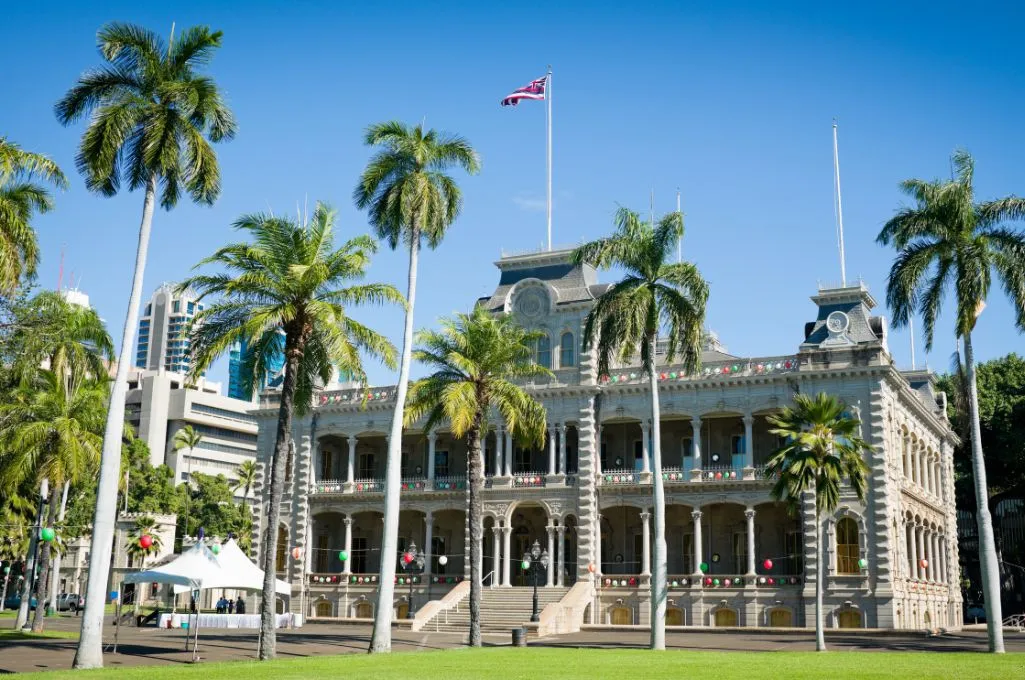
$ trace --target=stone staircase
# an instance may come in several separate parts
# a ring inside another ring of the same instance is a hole
[[[500,587],[496,588],[485,588],[482,593],[481,614],[481,629],[483,634],[509,633],[510,629],[521,627],[529,621],[532,611],[532,597],[533,589],[529,587]],[[459,603],[458,609],[440,612],[423,626],[423,632],[440,632],[469,633],[469,601],[468,596]],[[570,589],[563,587],[538,587],[539,612],[543,611],[546,605],[560,600]]]

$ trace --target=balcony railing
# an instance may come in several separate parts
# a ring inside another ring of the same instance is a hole
[[[457,475],[437,476],[434,481],[434,490],[439,491],[452,491],[463,490],[467,488],[467,481],[465,476]]]
[[[743,588],[748,586],[759,587],[771,587],[799,585],[803,583],[803,576],[764,576],[752,577],[744,575],[721,575],[717,574],[698,577],[690,575],[671,575],[667,577],[667,583],[670,588],[703,587],[707,589],[728,589]],[[650,577],[643,575],[610,575],[601,577],[600,586],[604,588],[635,588],[644,584]]]
[[[383,492],[384,488],[384,480],[371,478],[356,478],[353,483],[353,491],[358,494],[377,493]]]
[[[772,357],[741,359],[704,364],[699,370],[693,373],[687,373],[681,365],[662,366],[657,377],[659,382],[689,381],[721,377],[766,375],[792,372],[799,369],[799,362],[795,356],[777,356]],[[638,367],[626,367],[611,371],[609,375],[600,376],[599,382],[603,384],[626,384],[645,383],[649,380]]]
[[[414,477],[410,478],[403,478],[401,481],[400,490],[403,492],[420,492],[428,490],[428,482],[426,478],[422,477]]]
[[[544,487],[546,484],[546,477],[545,473],[539,472],[525,472],[523,473],[515,473],[513,477],[513,486],[516,488],[531,488]]]
[[[601,479],[601,485],[633,485],[641,483],[641,473],[636,471],[631,470],[615,469],[602,472]]]

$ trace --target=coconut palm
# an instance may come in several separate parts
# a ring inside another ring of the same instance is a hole
[[[1025,219],[1025,199],[1014,196],[976,203],[974,192],[974,161],[966,151],[956,151],[952,158],[954,176],[950,181],[909,179],[900,184],[901,190],[914,199],[915,205],[901,208],[884,226],[876,241],[894,247],[899,251],[888,276],[887,297],[896,329],[907,325],[916,313],[922,317],[927,351],[931,349],[936,323],[946,291],[953,288],[956,303],[955,336],[963,342],[979,540],[979,549],[990,652],[1004,652],[998,560],[994,542],[981,437],[972,333],[988,296],[995,272],[1014,308],[1018,332],[1025,332],[1025,233],[1007,228],[1006,222]]]
[[[241,463],[236,471],[237,479],[232,486],[232,490],[236,491],[242,488],[243,492],[242,505],[247,507],[247,502],[251,489],[255,482],[257,471],[257,467],[255,461],[251,460],[246,460]]]
[[[124,547],[128,555],[134,558],[140,558],[139,568],[144,567],[146,557],[159,552],[162,547],[162,540],[158,532],[158,527],[154,518],[147,515],[137,519],[133,531],[129,536],[129,540]],[[147,547],[142,547],[141,540],[143,536],[150,536],[151,544]]]
[[[182,544],[184,548],[185,538],[191,536],[189,525],[190,517],[190,507],[191,493],[189,489],[192,483],[192,470],[193,451],[202,442],[203,436],[194,429],[192,425],[186,425],[175,433],[173,440],[173,447],[176,452],[184,450],[188,451],[187,477],[185,495],[184,529],[182,539]]]
[[[653,559],[651,585],[651,649],[665,649],[665,617],[667,605],[667,548],[665,534],[665,498],[661,466],[660,416],[655,347],[661,331],[666,335],[666,362],[680,361],[689,373],[699,366],[702,332],[709,289],[696,266],[687,262],[671,263],[677,244],[683,235],[682,215],[677,212],[663,216],[656,224],[642,221],[638,213],[620,207],[615,214],[616,231],[611,236],[582,245],[573,254],[574,261],[605,269],[615,267],[625,270],[626,276],[598,299],[586,318],[583,342],[596,350],[599,375],[606,376],[615,362],[627,362],[639,351],[642,367],[648,375],[651,404],[652,440],[651,444],[654,518]]]
[[[53,207],[53,200],[47,188],[41,182],[63,189],[67,187],[67,180],[57,164],[44,155],[25,151],[5,137],[0,137],[0,293],[10,294],[22,280],[34,277],[39,256],[39,251],[35,233],[31,223],[34,213],[48,213]]]
[[[101,384],[84,378],[80,371],[69,380],[46,370],[40,370],[37,383],[23,388],[24,395],[0,406],[0,479],[0,489],[13,489],[29,478],[50,481],[46,526],[54,526],[58,518],[61,489],[66,482],[78,483],[99,457],[106,402],[106,391]],[[39,558],[39,576],[36,586],[37,607],[33,619],[32,630],[38,632],[43,628],[49,578],[51,547],[49,542],[42,542]]]
[[[91,113],[75,163],[85,178],[87,188],[108,197],[116,194],[125,180],[130,190],[144,189],[144,200],[132,286],[121,340],[119,361],[108,412],[93,529],[86,602],[82,631],[74,663],[75,668],[102,667],[102,615],[114,532],[116,487],[128,369],[134,364],[132,354],[153,212],[158,192],[161,206],[170,211],[178,202],[184,190],[197,203],[211,205],[220,193],[221,183],[217,158],[210,143],[233,138],[237,125],[214,80],[200,73],[221,44],[222,33],[205,27],[191,27],[166,43],[151,30],[130,24],[110,23],[100,29],[97,38],[103,65],[85,72],[54,108],[59,122],[69,126]]]
[[[542,445],[544,439],[546,414],[544,407],[515,382],[551,375],[551,371],[532,362],[533,347],[542,334],[521,329],[508,315],[494,315],[479,306],[471,313],[443,320],[441,331],[424,330],[418,333],[413,358],[434,370],[434,374],[412,383],[405,407],[405,424],[411,425],[422,420],[424,431],[429,432],[442,422],[447,422],[454,436],[468,438],[467,476],[469,480],[468,523],[470,530],[470,646],[481,646],[480,617],[483,525],[482,510],[482,492],[484,485],[482,445],[488,430],[488,419],[492,412],[499,414],[515,437],[526,444]]]
[[[816,651],[825,651],[822,605],[822,592],[826,559],[824,554],[821,528],[822,516],[832,514],[837,508],[845,482],[860,501],[864,502],[868,469],[864,456],[872,451],[872,447],[859,437],[861,421],[847,413],[845,404],[831,395],[820,393],[815,397],[796,393],[793,406],[786,406],[777,414],[768,418],[771,433],[785,438],[785,443],[772,453],[766,467],[766,477],[776,480],[770,495],[786,504],[792,513],[799,513],[801,503],[807,493],[812,493],[815,503],[815,548],[818,557],[816,571]]]
[[[362,354],[380,359],[393,368],[396,351],[386,338],[347,315],[350,307],[370,304],[403,303],[402,295],[391,285],[362,282],[377,244],[368,236],[355,237],[335,249],[334,234],[335,211],[319,202],[307,223],[261,214],[242,216],[234,226],[249,232],[253,242],[228,244],[198,265],[217,264],[228,272],[195,276],[182,284],[197,291],[201,299],[211,295],[221,296],[197,315],[192,327],[192,374],[198,375],[236,342],[245,342],[249,350],[241,371],[244,392],[251,395],[255,385],[263,385],[280,349],[280,332],[284,332],[285,375],[282,384],[275,444],[269,470],[263,468],[270,494],[262,511],[263,533],[260,546],[265,577],[261,609],[260,660],[275,656],[274,593],[277,532],[294,414],[308,413],[316,385],[329,383],[335,370],[351,375],[357,381],[366,383]]]
[[[385,502],[378,598],[370,652],[390,652],[395,568],[398,536],[402,425],[413,340],[413,323],[419,250],[424,242],[430,248],[436,248],[460,212],[463,197],[457,184],[446,172],[451,166],[459,166],[472,175],[479,171],[480,158],[465,139],[424,129],[422,124],[412,127],[393,121],[370,126],[365,133],[365,144],[381,148],[370,160],[353,194],[357,208],[368,209],[370,224],[394,251],[401,243],[409,247],[407,303],[395,409],[390,430],[385,483]]]

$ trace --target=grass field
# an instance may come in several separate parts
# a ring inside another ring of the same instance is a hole
[[[162,680],[166,678],[243,677],[247,680],[271,679],[280,680],[320,677],[355,677],[363,679],[416,680],[437,679],[537,680],[542,679],[597,680],[601,679],[702,678],[714,680],[770,678],[777,680],[801,678],[853,680],[872,678],[1025,678],[1025,654],[989,655],[976,653],[834,652],[819,654],[808,652],[737,652],[733,653],[678,651],[657,653],[641,650],[522,648],[487,648],[380,655],[345,655],[281,660],[265,663],[247,662],[212,664],[151,666],[81,672],[63,671],[24,675],[52,680],[61,678],[112,677],[121,680]]]
[[[33,640],[40,639],[77,639],[79,635],[78,631],[53,631],[45,630],[40,634],[24,633],[20,630],[4,629],[0,628],[0,643],[7,641]]]

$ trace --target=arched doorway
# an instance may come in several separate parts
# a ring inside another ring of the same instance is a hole
[[[932,618],[931,613],[927,610],[924,614],[924,623],[927,627],[931,626],[932,622]]]
[[[281,598],[276,600],[275,610],[277,614],[281,614],[285,613],[285,603]]]
[[[326,601],[321,601],[316,604],[315,612],[317,617],[332,617],[332,607],[330,602]]]
[[[397,606],[396,611],[396,620],[405,620],[408,616],[409,608],[409,604],[406,602],[402,602]]]
[[[372,607],[371,603],[367,601],[361,601],[356,604],[355,609],[355,617],[357,618],[368,619],[373,618]]]
[[[737,613],[734,609],[722,608],[715,611],[715,627],[736,627],[738,623]]]
[[[610,608],[609,613],[610,624],[615,625],[632,625],[633,621],[632,612],[628,607],[622,606],[614,606]]]
[[[548,517],[544,508],[537,506],[521,506],[516,507],[511,518],[512,533],[510,537],[510,554],[504,557],[510,560],[510,583],[515,586],[531,586],[533,582],[530,574],[521,568],[521,564],[524,554],[529,552],[533,544],[536,540],[542,550],[547,550],[547,531]],[[539,586],[547,584],[547,575],[543,569],[537,574]],[[550,560],[555,556],[549,556]]]
[[[839,612],[838,617],[838,624],[839,628],[861,628],[862,617],[859,611],[851,609],[847,609]]]
[[[770,611],[769,616],[769,623],[770,627],[793,627],[793,616],[790,610],[781,608],[777,608]]]
[[[680,626],[684,625],[684,614],[682,609],[676,607],[667,609],[665,620],[665,624],[668,626]]]

